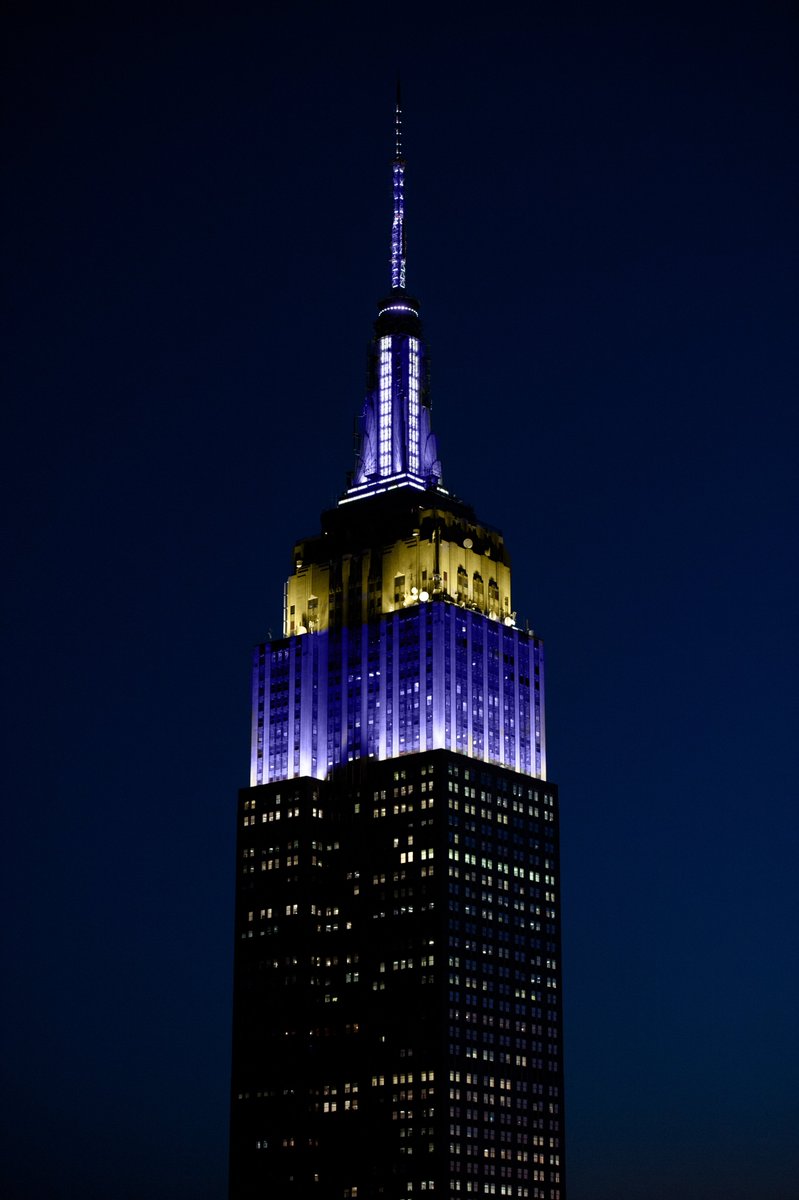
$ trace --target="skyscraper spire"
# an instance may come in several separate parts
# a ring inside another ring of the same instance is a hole
[[[391,277],[392,289],[406,289],[406,242],[404,220],[404,201],[405,161],[402,155],[402,115],[400,83],[398,79],[395,112],[395,154],[392,165],[393,185],[393,212],[391,258]]]
[[[359,422],[356,465],[342,503],[391,487],[409,486],[423,491],[441,486],[441,469],[436,440],[431,427],[431,406],[428,385],[428,359],[419,316],[419,303],[406,292],[406,252],[404,218],[404,192],[405,160],[402,154],[402,104],[398,81],[395,108],[395,155],[393,159],[392,289],[379,303],[377,320],[369,358],[367,394]]]

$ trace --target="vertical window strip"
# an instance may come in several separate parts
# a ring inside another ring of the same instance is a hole
[[[391,474],[392,420],[392,387],[391,336],[380,338],[379,404],[379,475],[384,476]]]
[[[420,466],[419,423],[419,340],[412,337],[409,339],[408,382],[408,394],[409,398],[408,417],[409,445],[409,469],[411,473],[419,474]]]

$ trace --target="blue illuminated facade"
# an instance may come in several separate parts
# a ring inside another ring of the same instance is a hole
[[[540,778],[545,775],[544,680],[543,647],[538,638],[453,603],[430,601],[398,610],[359,626],[291,637],[256,647],[253,666],[253,785],[303,776],[325,778],[336,767],[362,757],[386,759],[433,749],[448,749]]]

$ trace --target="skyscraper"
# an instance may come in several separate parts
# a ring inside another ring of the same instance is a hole
[[[322,514],[320,534],[297,542],[285,590],[283,638],[257,646],[253,659],[251,780],[239,796],[231,1136],[231,1197],[419,1200],[421,1194],[565,1198],[557,789],[546,780],[543,647],[539,638],[518,625],[511,598],[510,559],[502,536],[445,487],[432,426],[427,357],[417,302],[406,290],[405,172],[397,98],[390,292],[378,305],[354,470],[336,507]]]

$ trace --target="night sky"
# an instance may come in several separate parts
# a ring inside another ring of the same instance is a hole
[[[226,1181],[236,790],[248,780],[250,646],[279,628],[292,548],[344,488],[376,302],[388,288],[391,128],[396,71],[403,73],[410,289],[422,302],[445,484],[503,530],[514,560],[514,606],[547,641],[549,776],[561,785],[569,1200],[794,1200],[799,1194],[799,822],[797,818],[797,266],[797,18],[787,3],[691,8],[506,7],[256,4],[6,8],[3,42],[4,619],[3,1032],[2,1194],[12,1200],[224,1200]]]

